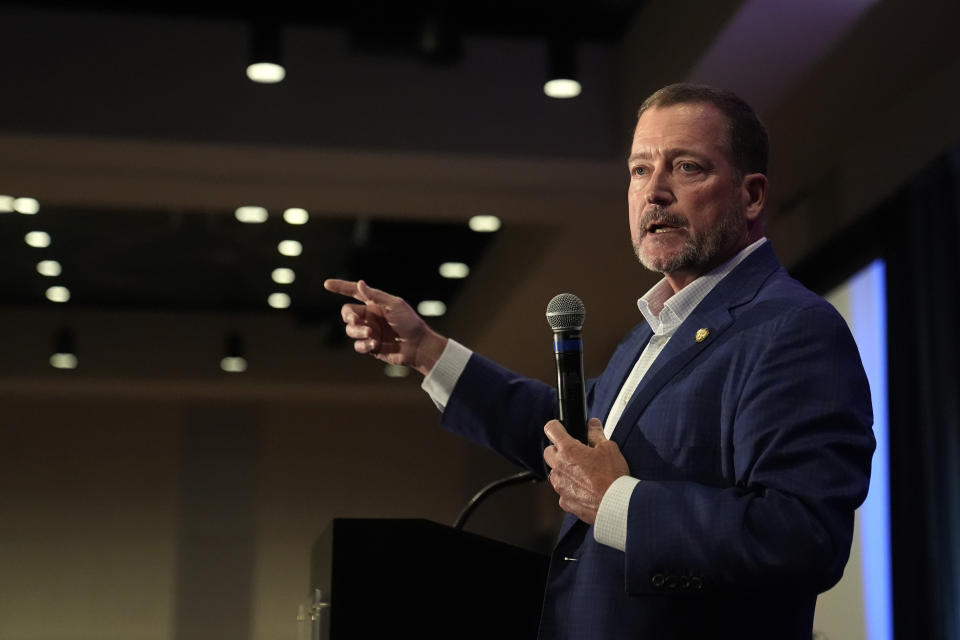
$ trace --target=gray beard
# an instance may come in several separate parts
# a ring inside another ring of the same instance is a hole
[[[740,207],[732,207],[722,218],[719,225],[715,228],[702,233],[691,236],[681,250],[672,256],[656,259],[644,254],[639,243],[634,244],[634,250],[640,263],[649,270],[664,274],[693,270],[703,272],[715,262],[721,251],[736,238],[745,234],[747,222]]]

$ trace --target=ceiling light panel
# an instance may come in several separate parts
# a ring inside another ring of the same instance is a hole
[[[261,206],[249,206],[238,207],[235,211],[235,217],[238,221],[249,224],[261,224],[267,221],[269,217],[267,209]]]
[[[476,215],[471,217],[468,224],[470,229],[475,232],[486,233],[495,232],[499,230],[501,226],[501,221],[497,216],[491,215]]]
[[[307,223],[309,219],[309,214],[305,209],[299,208],[289,208],[284,211],[283,216],[284,221],[292,225],[302,225]]]
[[[49,234],[43,231],[29,231],[24,237],[26,244],[35,248],[45,248],[50,246],[51,242],[51,238]]]
[[[15,211],[25,215],[36,215],[39,211],[39,203],[35,198],[21,197],[15,199],[12,204]]]
[[[52,302],[61,303],[69,302],[71,296],[70,290],[64,286],[52,286],[47,289],[45,293],[47,299]]]
[[[277,251],[283,256],[292,257],[301,256],[303,249],[302,245],[299,241],[293,240],[284,240],[277,244]]]
[[[55,260],[43,260],[37,264],[36,270],[41,275],[49,277],[56,277],[62,274],[62,268],[59,262]]]
[[[271,276],[272,281],[278,284],[291,284],[295,281],[296,277],[294,270],[289,268],[277,268],[272,271]]]
[[[441,276],[448,279],[459,279],[466,278],[469,274],[470,271],[469,266],[461,262],[445,262],[440,265],[438,271]]]

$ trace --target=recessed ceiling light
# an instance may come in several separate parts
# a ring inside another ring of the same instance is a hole
[[[434,300],[425,300],[418,303],[417,310],[420,315],[426,317],[438,317],[444,315],[446,312],[446,305],[442,301]]]
[[[272,84],[281,82],[285,77],[285,71],[284,67],[278,64],[269,62],[258,62],[248,66],[246,70],[247,76],[251,81],[264,84]]]
[[[284,309],[289,307],[291,303],[290,295],[280,292],[274,292],[268,298],[268,305],[273,308],[278,309]]]
[[[558,78],[547,81],[544,85],[543,90],[548,97],[559,99],[568,99],[578,96],[581,92],[581,84],[577,81],[573,79],[561,78]]]
[[[384,372],[387,377],[396,378],[404,378],[409,376],[410,370],[408,366],[390,364],[386,364],[384,368]]]
[[[78,359],[76,355],[72,353],[54,353],[49,360],[52,367],[59,369],[75,369],[78,365]]]
[[[39,212],[39,204],[37,200],[33,198],[22,197],[14,199],[13,203],[13,209],[19,213],[27,215],[33,215]]]
[[[299,241],[293,240],[283,240],[278,245],[278,250],[281,255],[292,257],[300,256],[302,252],[302,245]]]
[[[60,275],[62,271],[60,263],[55,260],[43,260],[36,265],[37,272],[48,277],[55,277]]]
[[[47,299],[53,302],[62,303],[69,301],[71,296],[68,288],[63,286],[51,286],[46,291],[46,295]]]
[[[295,225],[304,225],[309,219],[309,214],[305,209],[299,208],[287,208],[283,214],[283,218],[288,224]]]
[[[29,246],[37,248],[47,248],[51,243],[51,239],[48,233],[41,231],[31,231],[25,235],[25,241]]]
[[[271,276],[273,281],[278,284],[292,284],[295,280],[295,271],[289,268],[275,268],[272,272]]]
[[[470,218],[469,223],[470,229],[476,232],[495,232],[500,228],[501,224],[500,220],[498,217],[491,215],[477,215]]]
[[[0,213],[8,213],[14,211],[14,200],[15,200],[12,196],[4,195],[0,195]]]
[[[235,373],[241,373],[247,371],[247,362],[245,358],[237,356],[228,356],[221,359],[221,369],[226,372]]]
[[[268,218],[268,212],[266,208],[259,206],[242,206],[236,209],[235,214],[236,219],[241,222],[251,224],[257,224],[265,222]]]
[[[466,264],[459,262],[445,262],[440,265],[439,272],[442,277],[450,279],[459,279],[466,278],[469,274],[470,269]]]

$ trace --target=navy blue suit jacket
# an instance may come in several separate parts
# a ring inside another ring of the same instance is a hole
[[[779,264],[768,241],[752,253],[715,287],[677,330],[641,382],[613,434],[638,484],[631,497],[625,553],[595,542],[592,527],[567,514],[553,554],[541,621],[540,638],[810,638],[816,596],[840,579],[851,545],[854,511],[865,498],[874,443],[869,390],[855,344],[843,319],[830,305],[791,278]],[[554,387],[519,376],[474,353],[442,414],[444,426],[494,449],[527,468],[545,474],[543,425],[557,413]],[[652,332],[643,322],[619,346],[600,378],[588,382],[588,415],[604,418]],[[694,338],[700,328],[710,332],[700,343]]]

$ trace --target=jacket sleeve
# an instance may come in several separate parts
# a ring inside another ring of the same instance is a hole
[[[543,459],[543,449],[550,444],[542,429],[548,421],[557,417],[557,393],[554,387],[541,381],[521,376],[474,352],[457,383],[441,418],[442,426],[479,444],[491,448],[517,464],[532,471],[542,478],[546,477],[548,470]],[[594,383],[588,381],[588,393]]]

